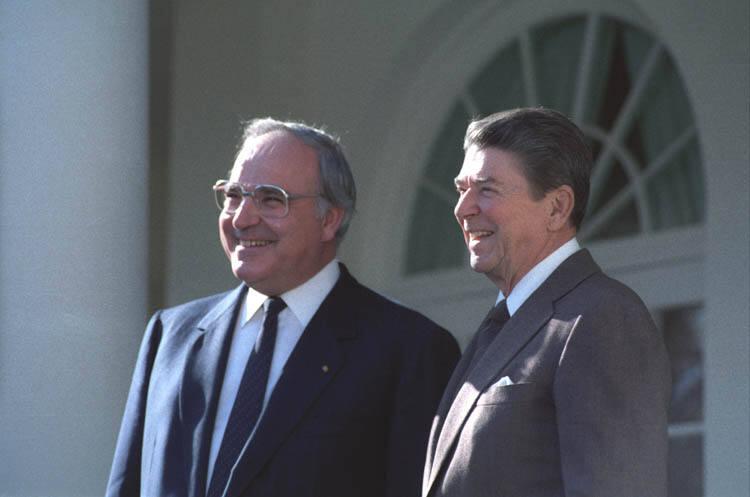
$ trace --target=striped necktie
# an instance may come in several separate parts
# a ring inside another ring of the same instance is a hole
[[[262,409],[277,332],[278,314],[286,307],[286,303],[279,297],[270,297],[266,308],[263,326],[245,368],[215,463],[207,497],[218,497],[223,495],[233,468],[239,457],[259,419]]]

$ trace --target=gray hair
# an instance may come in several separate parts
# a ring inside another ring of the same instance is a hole
[[[321,129],[310,126],[301,122],[281,121],[269,117],[252,119],[245,124],[242,140],[239,146],[240,151],[248,139],[255,138],[277,131],[283,131],[291,134],[308,146],[315,150],[318,160],[321,196],[317,203],[319,213],[322,217],[331,206],[343,209],[344,213],[341,224],[336,233],[337,242],[341,241],[347,231],[355,211],[356,201],[356,187],[350,167],[337,137]]]
[[[522,108],[496,113],[470,123],[467,129],[464,142],[464,151],[473,146],[482,149],[491,147],[515,154],[520,160],[524,175],[531,187],[533,196],[538,199],[548,192],[562,185],[567,185],[572,188],[575,200],[570,219],[574,227],[579,230],[585,213],[589,195],[592,160],[591,151],[581,130],[565,116],[556,110],[541,108]]]

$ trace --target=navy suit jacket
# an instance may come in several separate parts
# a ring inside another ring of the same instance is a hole
[[[233,470],[226,496],[291,497],[418,496],[431,420],[460,352],[452,335],[420,314],[395,303],[360,285],[342,265],[340,278],[310,322],[288,360],[254,436]],[[245,288],[243,284],[235,290],[158,312],[150,320],[141,346],[117,444],[106,496],[111,497],[139,496],[146,497],[196,497],[205,495],[208,458],[216,408],[232,333]]]

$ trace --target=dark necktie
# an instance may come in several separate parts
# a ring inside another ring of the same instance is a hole
[[[445,401],[446,395],[450,395],[450,403],[446,404],[445,416],[442,422],[445,423],[454,407],[451,405],[459,394],[460,390],[484,354],[491,343],[510,318],[506,298],[492,308],[481,323],[478,329],[476,337],[476,342],[473,355],[470,360],[469,364],[464,370],[460,380],[455,383],[452,391],[444,394],[443,401]],[[436,438],[435,453],[439,452],[441,448],[447,441],[442,435],[444,424],[441,424],[439,430],[440,435]],[[445,471],[445,467],[440,471]],[[431,467],[431,471],[435,469]]]
[[[255,426],[261,414],[277,332],[278,314],[287,306],[281,298],[270,297],[262,328],[251,353],[244,371],[215,463],[207,497],[217,497],[223,495],[230,473]]]
[[[472,364],[476,364],[487,348],[510,318],[506,298],[491,309],[480,326],[478,333],[476,350]]]

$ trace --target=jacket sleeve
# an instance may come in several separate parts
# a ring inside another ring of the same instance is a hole
[[[554,381],[554,394],[557,416],[564,494],[570,497],[599,496],[620,497],[667,497],[667,415],[671,385],[669,365],[663,341],[645,307],[640,302],[618,303],[614,306],[581,315],[567,340]]]
[[[421,493],[422,478],[430,427],[445,387],[460,356],[460,350],[454,338],[446,331],[433,325],[424,338],[404,350],[404,357],[395,395],[394,409],[388,437],[386,486],[386,497],[419,497]]]
[[[139,352],[120,429],[106,492],[106,497],[136,497],[140,495],[140,487],[142,444],[149,383],[155,357],[161,338],[161,324],[158,311],[151,319],[146,329]]]

